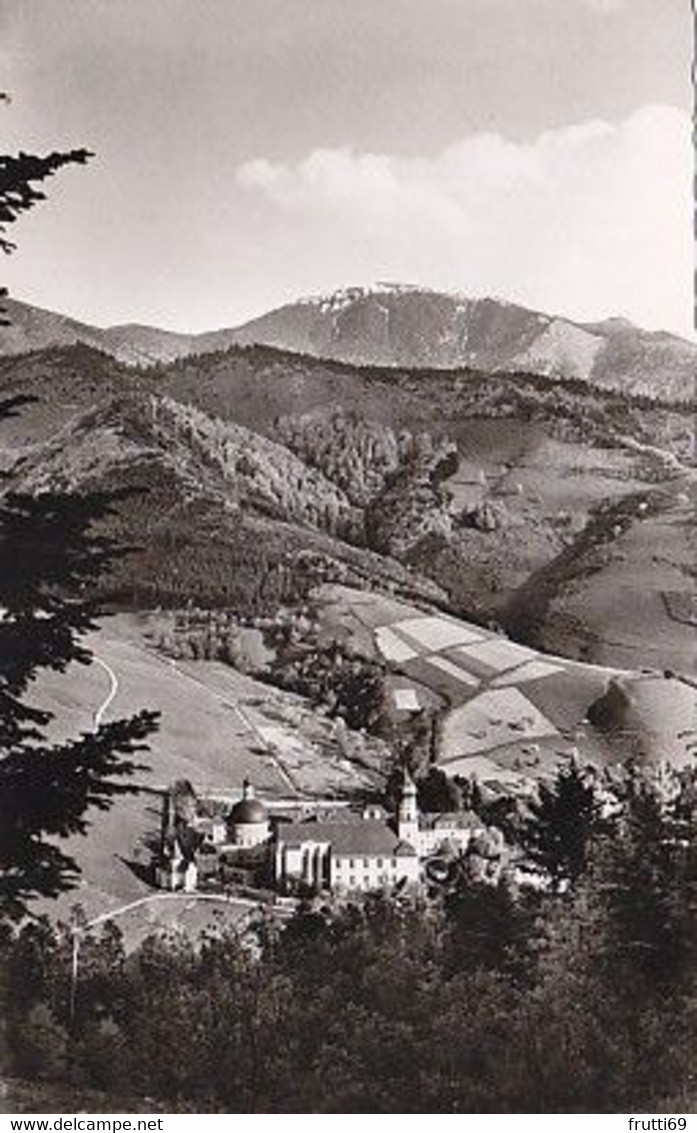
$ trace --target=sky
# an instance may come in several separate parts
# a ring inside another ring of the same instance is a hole
[[[88,166],[61,171],[47,186],[47,200],[13,226],[18,251],[2,263],[2,279],[14,296],[101,326],[136,321],[190,332],[233,325],[301,296],[387,279],[476,296],[492,295],[583,321],[621,315],[643,326],[693,336],[691,12],[689,0],[0,0],[0,88],[12,96],[0,105],[1,153],[39,152],[85,145],[96,153]]]

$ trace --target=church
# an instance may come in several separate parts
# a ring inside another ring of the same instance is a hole
[[[483,828],[476,816],[464,813],[421,816],[418,809],[416,785],[409,773],[405,772],[401,797],[395,818],[390,822],[381,807],[368,807],[361,813],[347,812],[324,819],[311,817],[301,822],[278,823],[274,843],[274,874],[277,888],[282,891],[302,884],[315,889],[335,891],[367,891],[421,881],[423,861],[438,852],[461,853],[467,849],[473,832]]]
[[[361,811],[338,807],[328,812],[320,810],[301,820],[289,820],[280,814],[272,814],[247,780],[243,786],[242,796],[226,817],[212,818],[199,814],[193,789],[187,783],[186,810],[182,804],[183,788],[179,784],[178,813],[168,801],[155,880],[162,888],[192,890],[197,887],[197,857],[212,853],[218,862],[239,860],[245,851],[265,855],[277,892],[292,892],[304,886],[314,890],[335,892],[368,891],[420,882],[426,869],[440,858],[451,859],[464,853],[484,828],[477,816],[469,812],[420,814],[417,801],[417,788],[410,774],[405,772],[397,811],[392,819],[380,805],[368,805]]]

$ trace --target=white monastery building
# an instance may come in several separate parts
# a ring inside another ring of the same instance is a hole
[[[410,775],[405,773],[402,795],[395,822],[388,822],[381,808],[368,808],[360,815],[349,813],[329,820],[309,819],[302,822],[278,823],[275,840],[274,871],[277,885],[281,890],[299,882],[318,889],[367,891],[420,880],[422,860],[446,845],[452,850],[461,852],[467,849],[472,833],[482,826],[472,814],[458,814],[419,816],[416,787]]]
[[[290,821],[270,815],[266,805],[257,797],[251,784],[245,780],[242,795],[225,818],[210,819],[196,814],[189,799],[190,817],[175,816],[171,796],[166,804],[164,830],[156,873],[157,884],[164,888],[191,891],[197,887],[196,851],[203,845],[230,860],[246,851],[262,850],[268,854],[277,891],[293,890],[299,885],[326,891],[367,891],[420,881],[424,870],[441,855],[451,859],[463,853],[485,829],[476,815],[468,812],[420,814],[417,803],[417,787],[406,771],[395,818],[390,818],[381,806],[371,805],[360,812],[344,809],[317,813],[302,820]]]

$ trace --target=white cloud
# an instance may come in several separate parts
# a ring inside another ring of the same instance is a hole
[[[395,278],[479,294],[494,293],[582,319],[621,313],[642,324],[689,333],[692,323],[692,149],[689,117],[675,108],[650,105],[619,123],[593,121],[544,133],[531,143],[512,142],[494,133],[471,134],[433,156],[419,158],[354,152],[351,148],[317,149],[296,164],[275,163],[263,158],[242,164],[237,171],[237,184],[260,198],[291,226],[307,257],[308,284],[322,278],[321,257],[346,266],[343,282]]]

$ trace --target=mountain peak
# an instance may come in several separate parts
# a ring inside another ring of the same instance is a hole
[[[83,343],[132,365],[165,364],[184,356],[256,344],[351,364],[410,369],[476,369],[480,371],[533,372],[556,378],[579,380],[598,386],[686,401],[694,398],[694,374],[697,370],[697,344],[673,335],[642,330],[620,317],[585,323],[531,309],[496,296],[477,297],[460,292],[440,292],[418,284],[381,281],[371,284],[354,285],[289,303],[239,327],[188,336],[133,323],[102,330],[13,300],[6,301],[11,326],[0,329],[0,355]]]
[[[378,281],[371,284],[351,285],[326,292],[306,296],[297,301],[300,305],[320,307],[323,311],[340,310],[354,303],[381,296],[399,296],[407,294],[427,294],[432,293],[428,289],[415,284],[407,284],[394,282]]]
[[[693,397],[693,374],[697,365],[697,345],[634,328],[628,320],[620,318],[585,324],[562,316],[539,312],[497,296],[474,296],[459,292],[440,292],[421,285],[379,281],[373,284],[348,287],[290,303],[227,334],[227,343],[260,344],[357,365],[436,369],[472,368],[485,371],[534,372],[555,378],[579,380],[600,386],[682,399]]]

